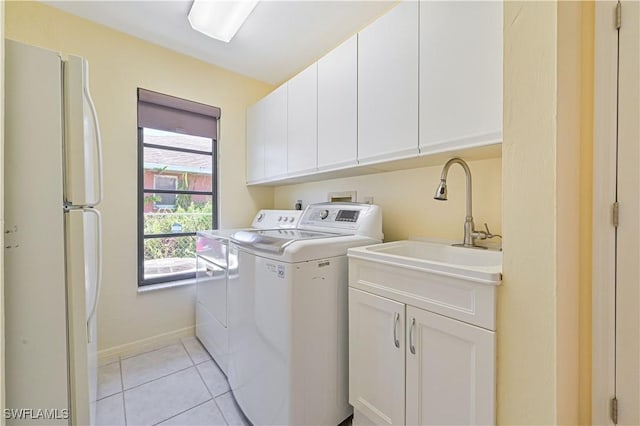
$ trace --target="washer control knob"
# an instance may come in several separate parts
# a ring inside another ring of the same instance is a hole
[[[265,217],[265,213],[264,212],[260,212],[257,219],[257,222],[261,222],[264,218]]]
[[[282,221],[282,216],[279,216],[278,221],[278,222]]]
[[[289,220],[289,222],[292,222],[290,223],[294,222],[294,217],[290,217]]]
[[[329,214],[329,211],[327,210],[322,210],[320,214],[320,218],[323,220],[327,218]]]

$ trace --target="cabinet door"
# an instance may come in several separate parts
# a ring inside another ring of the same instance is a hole
[[[264,98],[264,120],[263,127],[265,134],[264,150],[265,166],[265,178],[267,179],[286,175],[287,169],[287,86],[285,83]]]
[[[404,1],[359,33],[358,40],[358,159],[360,163],[375,162],[418,155],[418,1]]]
[[[405,424],[405,370],[404,365],[405,349],[404,338],[405,308],[403,304],[349,287],[349,403],[376,424]]]
[[[502,112],[503,2],[497,1],[422,1],[420,5],[420,150],[422,155],[450,149],[502,142]]]
[[[288,97],[287,110],[288,117],[287,154],[287,174],[301,174],[305,172],[314,172],[317,168],[317,64],[315,63],[290,80],[287,84]]]
[[[246,176],[247,183],[255,182],[264,178],[265,172],[265,154],[264,150],[265,134],[264,130],[265,108],[265,102],[262,100],[247,109],[246,118]]]
[[[478,327],[412,307],[407,307],[406,416],[407,424],[434,425],[454,424],[458,425],[495,424],[495,333]]]
[[[358,55],[357,34],[349,39],[318,61],[318,169],[340,168],[355,165],[357,161],[357,105],[358,101],[357,74],[357,61]]]

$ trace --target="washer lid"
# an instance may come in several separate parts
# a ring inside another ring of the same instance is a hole
[[[334,237],[339,236],[338,234],[332,233],[294,229],[272,229],[268,230],[252,230],[238,231],[231,235],[231,240],[240,245],[269,252],[278,253],[282,253],[286,246],[297,241]]]

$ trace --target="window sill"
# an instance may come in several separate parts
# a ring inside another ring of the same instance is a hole
[[[190,278],[188,279],[180,280],[142,286],[139,286],[137,291],[139,294],[144,293],[167,289],[187,286],[192,285],[196,283],[196,278]]]

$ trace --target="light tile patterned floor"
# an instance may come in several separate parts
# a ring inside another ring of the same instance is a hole
[[[113,426],[128,425],[244,425],[250,424],[239,408],[231,393],[225,376],[196,338],[190,337],[158,349],[122,358],[117,357],[104,362],[99,368],[99,383],[97,409],[97,425]]]

